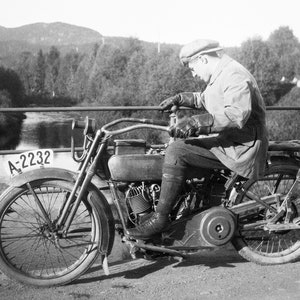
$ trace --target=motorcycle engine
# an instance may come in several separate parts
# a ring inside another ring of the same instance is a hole
[[[191,212],[206,209],[212,207],[221,205],[225,195],[225,191],[223,178],[219,176],[214,176],[204,179],[205,178],[199,179],[195,178],[192,180],[187,180],[185,187],[182,192],[178,197],[171,214],[171,220],[177,220],[191,213]],[[143,181],[141,182],[129,183],[125,191],[125,200],[127,212],[130,221],[135,225],[140,224],[150,213],[154,211],[159,200],[161,187],[159,182]]]
[[[128,188],[125,194],[125,200],[127,212],[130,221],[135,225],[140,224],[147,215],[154,211],[159,198],[160,191],[160,187],[158,184],[154,183],[147,185],[144,182],[139,185],[132,183]]]

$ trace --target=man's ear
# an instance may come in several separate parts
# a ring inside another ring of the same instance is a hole
[[[202,63],[205,64],[209,63],[208,62],[207,56],[206,55],[202,55],[200,58]]]

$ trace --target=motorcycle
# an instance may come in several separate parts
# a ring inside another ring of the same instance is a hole
[[[187,178],[182,192],[178,197],[170,215],[171,225],[163,232],[145,240],[137,240],[128,234],[127,229],[140,224],[154,212],[159,199],[163,159],[168,145],[149,145],[142,139],[114,139],[114,137],[134,130],[145,129],[157,130],[168,132],[170,124],[176,123],[177,113],[175,109],[170,115],[170,121],[133,118],[123,118],[112,121],[97,130],[95,120],[87,118],[83,121],[73,120],[72,133],[82,130],[84,139],[83,144],[78,153],[72,134],[72,157],[78,164],[78,171],[74,172],[64,169],[51,167],[53,152],[49,149],[41,149],[22,153],[15,161],[8,161],[10,172],[16,175],[12,179],[9,186],[0,196],[0,269],[9,277],[25,284],[45,287],[63,285],[71,282],[86,272],[100,255],[103,271],[108,274],[108,257],[113,247],[116,233],[120,235],[122,242],[127,244],[134,259],[138,253],[147,258],[159,254],[186,257],[198,250],[215,248],[231,243],[242,257],[257,264],[278,264],[291,262],[300,258],[300,170],[300,141],[278,142],[270,142],[265,176],[256,181],[242,178],[228,169],[215,167],[205,171],[196,169]]]

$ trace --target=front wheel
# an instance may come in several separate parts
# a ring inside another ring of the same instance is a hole
[[[265,221],[274,216],[273,212],[266,209],[262,209],[254,213],[239,217],[239,221],[240,229],[238,234],[233,240],[233,244],[241,256],[248,260],[262,265],[281,264],[291,262],[297,260],[300,256],[300,230],[274,231],[270,232],[262,228],[259,223]],[[250,191],[260,198],[266,196],[278,193],[285,196],[295,181],[297,172],[299,168],[296,163],[292,164],[274,163],[268,169],[264,177],[256,181],[249,180],[244,186],[245,191]],[[294,219],[300,216],[300,195],[297,195],[292,204],[292,213]],[[236,204],[252,200],[247,197],[246,193],[239,195],[236,200]],[[256,228],[252,227],[247,229],[247,225],[258,224]]]
[[[17,188],[12,187],[4,193],[0,203],[0,268],[6,275],[23,283],[38,286],[53,286],[67,284],[81,275],[93,264],[99,253],[98,249],[102,234],[101,222],[93,206],[92,199],[83,199],[80,203],[66,238],[56,230],[55,224],[66,200],[73,188],[73,184],[67,181],[42,179],[30,183],[31,189],[26,185]]]

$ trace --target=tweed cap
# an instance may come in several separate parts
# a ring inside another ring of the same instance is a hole
[[[203,39],[199,39],[189,43],[182,47],[181,51],[179,56],[181,61],[184,65],[186,64],[193,59],[200,55],[204,54],[218,51],[223,49],[224,48],[220,47],[219,42],[215,41],[216,40]]]

